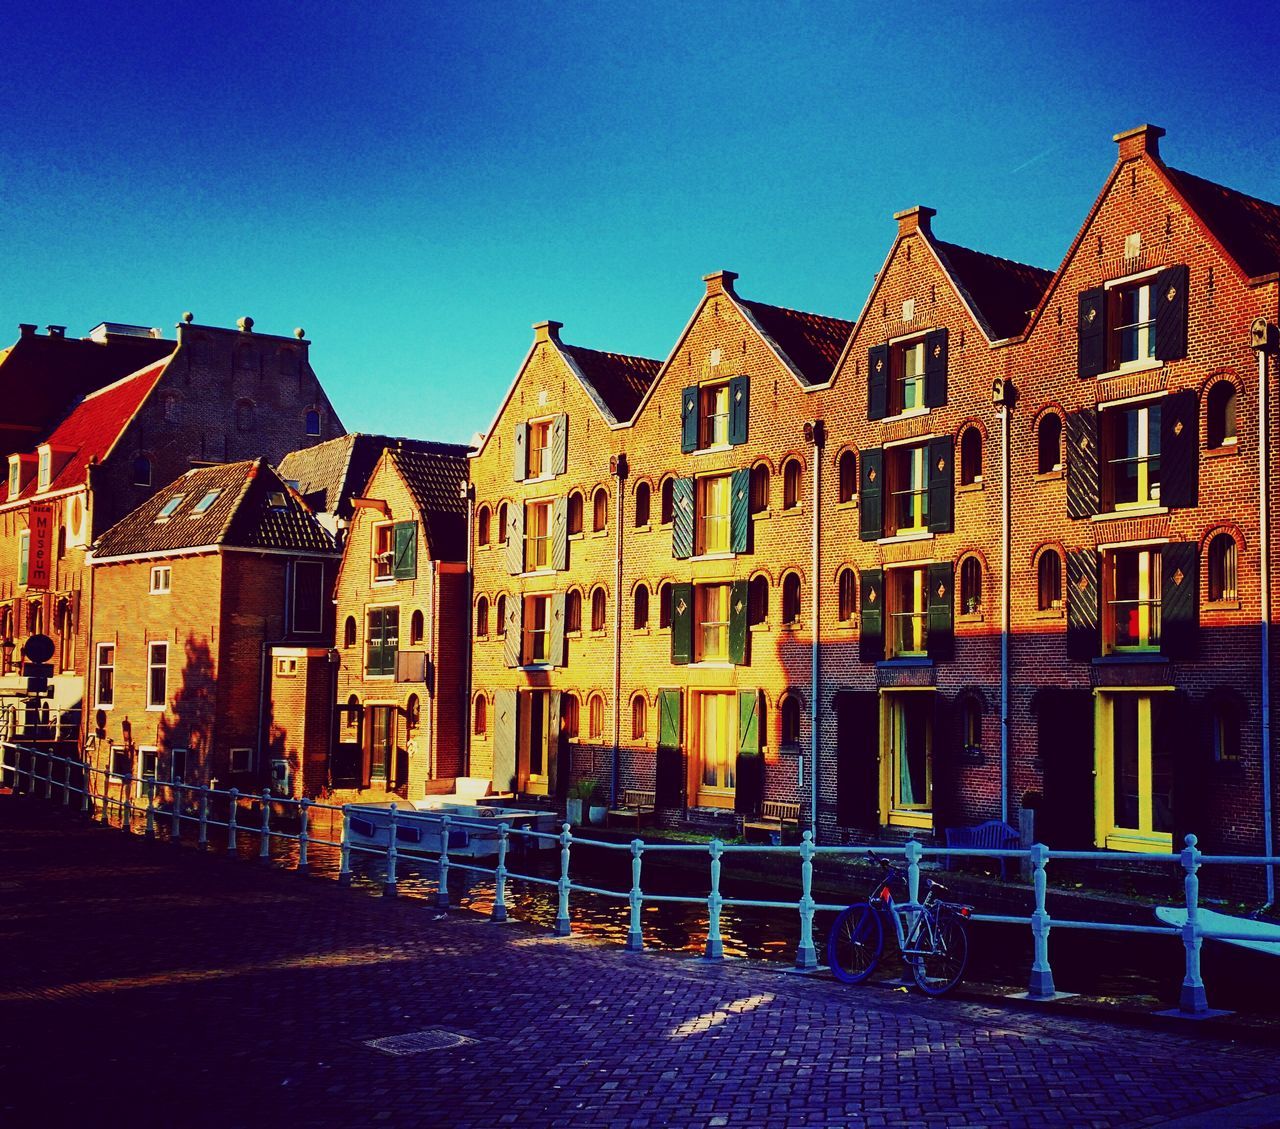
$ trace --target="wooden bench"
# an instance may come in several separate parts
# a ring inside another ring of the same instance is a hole
[[[646,819],[652,821],[656,811],[656,792],[642,790],[626,789],[623,793],[623,801],[621,805],[607,812],[606,825],[616,817],[621,819],[634,820],[638,831]]]
[[[743,820],[743,833],[746,840],[751,841],[753,833],[760,833],[766,841],[780,845],[785,831],[792,831],[798,834],[801,805],[797,802],[765,801],[759,818]]]
[[[1015,849],[1021,846],[1020,833],[1010,825],[998,820],[991,820],[976,826],[945,829],[945,846],[949,848],[970,848]],[[1002,880],[1006,879],[1008,858],[1000,857],[999,861]],[[957,857],[944,856],[944,869],[953,869]]]

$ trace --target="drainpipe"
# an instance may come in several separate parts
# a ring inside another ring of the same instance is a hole
[[[811,689],[810,698],[811,728],[810,771],[810,823],[816,841],[818,826],[819,685],[820,661],[820,605],[821,581],[820,565],[821,499],[821,480],[822,460],[826,437],[824,421],[820,419],[805,425],[805,436],[813,448],[813,481],[811,557],[812,624],[811,631]]]
[[[1007,824],[1009,819],[1009,769],[1010,725],[1009,679],[1010,675],[1011,549],[1011,474],[1010,423],[1012,386],[1003,381],[1000,385],[997,408],[1001,421],[1001,635],[1000,660],[1000,773],[1001,821]]]
[[[467,530],[465,604],[467,623],[464,633],[464,657],[463,750],[466,776],[472,775],[472,705],[471,701],[473,653],[474,611],[474,592],[473,553],[474,535],[475,493],[473,485],[465,480],[459,483],[459,492],[467,504]],[[434,630],[438,634],[438,624]]]
[[[1271,742],[1270,572],[1269,460],[1268,353],[1275,349],[1276,327],[1268,324],[1265,318],[1258,318],[1251,325],[1251,344],[1257,353],[1258,365],[1258,436],[1261,585],[1260,599],[1261,643],[1261,753],[1263,804],[1264,855],[1273,856]],[[1273,864],[1266,867],[1267,907],[1275,902],[1275,872]]]
[[[620,453],[610,458],[610,470],[615,479],[615,598],[614,602],[612,691],[613,701],[613,725],[610,780],[610,807],[616,807],[618,803],[618,789],[619,753],[621,726],[621,642],[623,565],[624,485],[628,472],[627,454]]]

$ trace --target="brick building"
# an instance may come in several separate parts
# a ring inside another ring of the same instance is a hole
[[[150,778],[301,794],[304,777],[324,776],[334,673],[328,641],[332,636],[331,590],[338,559],[337,547],[309,509],[263,459],[191,469],[102,534],[88,558],[94,596],[91,614],[88,746],[93,764]]]

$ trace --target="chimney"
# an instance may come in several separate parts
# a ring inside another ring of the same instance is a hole
[[[1121,162],[1136,158],[1146,154],[1158,160],[1159,156],[1158,139],[1166,134],[1162,127],[1149,124],[1143,124],[1137,127],[1114,135],[1113,139],[1119,146],[1118,158]]]
[[[18,327],[21,337],[25,338],[35,335],[37,328],[36,324],[24,323],[20,323]]]
[[[706,285],[706,295],[712,296],[724,293],[735,296],[733,282],[739,277],[737,273],[729,270],[722,270],[705,276],[703,280]]]
[[[898,223],[898,231],[899,237],[919,232],[927,235],[931,234],[931,218],[937,214],[935,209],[920,204],[905,210],[895,213],[893,217]]]
[[[49,337],[64,338],[66,334],[66,326],[58,325],[47,325],[47,332]]]
[[[544,341],[548,341],[557,345],[561,344],[559,333],[564,324],[553,320],[546,320],[534,324],[533,328],[535,332],[535,344]]]

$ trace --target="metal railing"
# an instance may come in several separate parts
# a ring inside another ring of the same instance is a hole
[[[571,894],[576,892],[627,903],[626,951],[644,952],[642,909],[646,903],[675,903],[705,906],[708,924],[703,959],[718,960],[725,956],[720,917],[726,907],[797,911],[800,925],[794,965],[803,972],[820,967],[813,934],[815,913],[842,910],[847,903],[818,903],[812,895],[814,860],[820,856],[862,859],[867,847],[816,846],[812,831],[804,831],[799,846],[732,844],[714,838],[708,844],[658,843],[637,838],[623,843],[575,838],[568,822],[557,832],[538,831],[484,819],[389,805],[385,846],[354,841],[352,820],[361,816],[362,805],[332,805],[310,800],[163,781],[135,796],[133,775],[119,775],[49,751],[0,742],[0,785],[40,797],[130,834],[141,823],[142,835],[153,840],[163,831],[172,844],[184,842],[184,828],[195,827],[197,847],[210,850],[212,832],[224,837],[227,853],[237,857],[242,836],[258,836],[257,861],[270,865],[272,839],[297,844],[296,872],[309,872],[311,847],[324,846],[338,851],[337,883],[351,885],[353,852],[385,858],[384,896],[397,896],[402,818],[439,823],[437,845],[427,845],[439,868],[435,905],[449,908],[448,874],[454,869],[493,877],[495,893],[490,916],[495,923],[508,920],[507,887],[513,880],[555,888],[557,900],[553,931],[558,937],[571,935]],[[908,909],[918,908],[922,860],[955,857],[1030,860],[1035,909],[1027,916],[973,913],[971,921],[1030,927],[1033,953],[1027,999],[1052,1000],[1057,996],[1049,956],[1050,928],[1180,937],[1186,954],[1177,1012],[1193,1018],[1209,1013],[1199,959],[1203,938],[1257,940],[1257,934],[1204,929],[1198,917],[1200,867],[1207,865],[1264,866],[1280,865],[1280,857],[1203,855],[1194,835],[1187,835],[1183,851],[1168,854],[1052,850],[1040,843],[1027,849],[927,848],[914,839],[897,846],[876,846],[876,853],[906,858]],[[1146,925],[1050,918],[1046,907],[1047,865],[1055,860],[1114,862],[1175,862],[1182,866],[1186,921],[1185,925]],[[736,855],[772,855],[798,858],[800,895],[795,901],[723,897],[721,879],[725,857]],[[684,854],[709,858],[709,887],[705,897],[644,892],[641,884],[644,857]],[[571,880],[573,846],[630,855],[631,886],[625,893]],[[559,848],[559,868],[556,877],[517,872],[507,864],[513,840]],[[451,855],[451,832],[472,828],[497,832],[496,862],[487,867]],[[338,840],[317,836],[312,829],[319,812],[342,827]],[[293,813],[292,831],[272,822],[272,807]],[[243,811],[244,803],[259,805],[258,813]],[[168,791],[167,810],[159,793]]]

